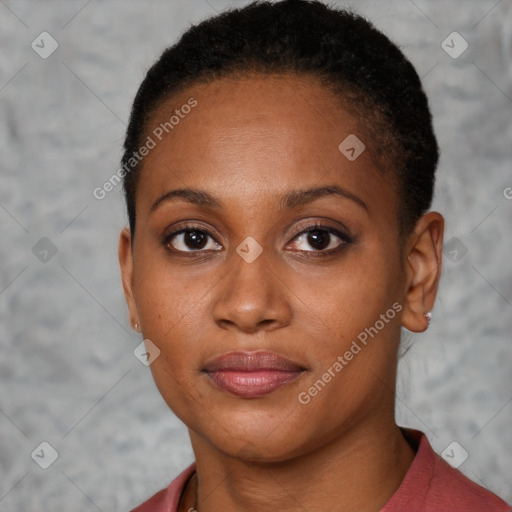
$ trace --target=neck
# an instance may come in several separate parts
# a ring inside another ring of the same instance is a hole
[[[301,509],[307,510],[356,511],[378,512],[399,487],[414,458],[415,454],[393,419],[384,424],[379,417],[373,422],[366,422],[365,426],[353,427],[320,448],[299,457],[277,463],[255,463],[232,458],[215,450],[192,431],[191,438],[196,454],[197,477],[191,480],[182,501],[181,511],[196,510],[200,512],[257,512],[273,509],[285,512]]]

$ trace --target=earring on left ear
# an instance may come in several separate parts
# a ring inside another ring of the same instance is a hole
[[[428,312],[424,314],[425,319],[426,318],[429,325],[431,324],[432,315],[431,312]]]

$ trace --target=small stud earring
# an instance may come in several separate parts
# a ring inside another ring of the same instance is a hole
[[[428,312],[424,314],[425,318],[426,318],[429,325],[431,324],[432,315],[431,312]]]
[[[135,330],[139,329],[138,328],[138,323],[135,323],[134,326]]]

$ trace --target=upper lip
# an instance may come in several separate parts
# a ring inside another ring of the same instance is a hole
[[[306,369],[294,362],[274,352],[259,350],[257,351],[234,351],[225,353],[212,359],[207,362],[203,370],[207,372],[224,371],[254,371],[263,370],[286,371],[301,371]]]

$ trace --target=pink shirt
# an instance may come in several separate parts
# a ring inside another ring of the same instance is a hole
[[[413,462],[400,486],[380,512],[512,512],[512,507],[493,493],[470,480],[459,471],[453,468],[434,452],[425,434],[417,430],[401,428],[416,452]],[[181,494],[186,484],[195,471],[195,463],[184,470],[167,488],[163,489],[130,512],[177,512]]]

